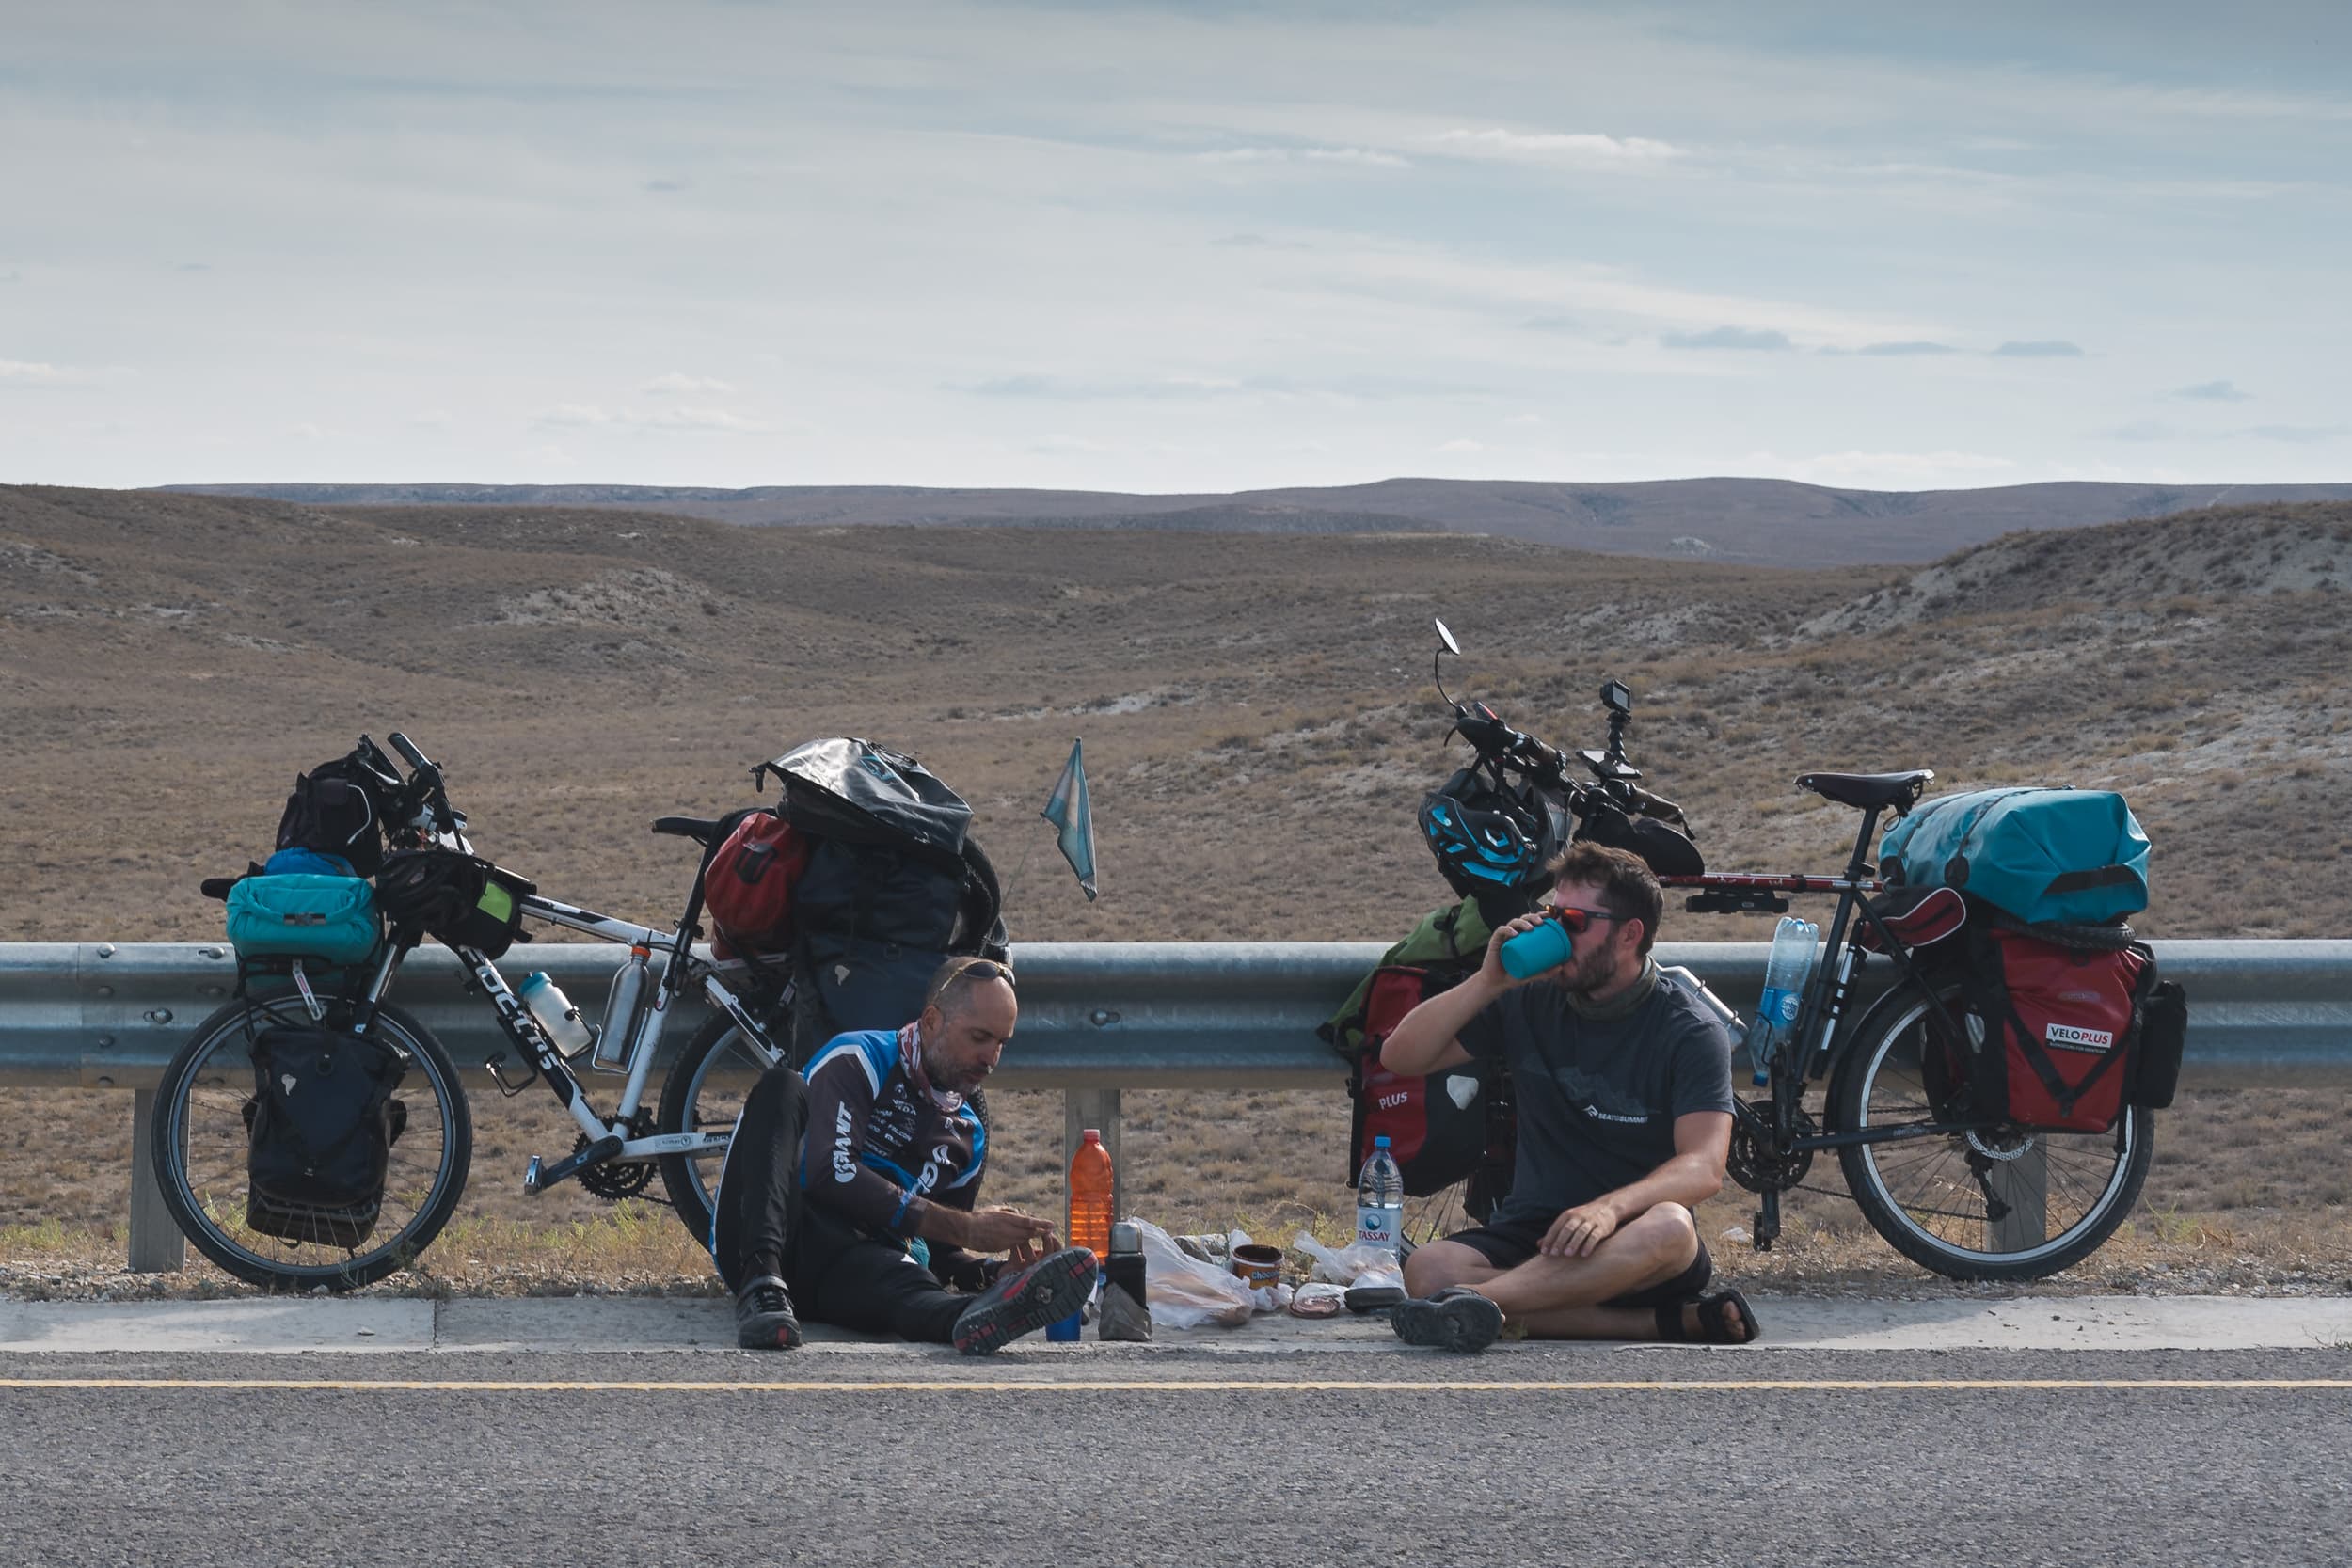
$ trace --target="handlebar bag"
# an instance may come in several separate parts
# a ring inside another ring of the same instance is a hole
[[[345,1031],[275,1024],[258,1032],[251,1051],[255,1091],[243,1109],[248,1132],[246,1221],[254,1230],[289,1240],[346,1248],[361,1245],[376,1226],[386,1187],[390,1148],[405,1126],[405,1107],[393,1096],[405,1071],[405,1054],[385,1041]]]
[[[536,892],[534,883],[479,858],[444,847],[398,852],[388,857],[375,881],[378,903],[395,927],[422,931],[448,946],[469,948],[495,961],[514,943],[522,921],[521,899]]]
[[[2121,794],[2106,791],[2017,787],[1966,792],[1928,800],[1886,831],[1879,847],[1882,873],[1907,885],[1949,886],[1979,898],[2026,924],[2108,922],[2148,908],[2149,841]]]
[[[760,809],[746,815],[714,852],[703,873],[703,897],[720,940],[731,953],[770,954],[787,951],[793,936],[794,890],[811,859],[811,842],[778,813]]]
[[[296,958],[334,964],[364,962],[376,949],[383,935],[374,893],[366,879],[347,875],[281,874],[244,877],[227,890],[227,935],[241,958]]]
[[[2061,945],[2023,931],[1971,927],[1969,960],[1963,983],[1967,1077],[1978,1112],[2034,1130],[2098,1132],[2115,1127],[2133,1084],[2132,1059],[2158,978],[2152,952],[2141,942],[2106,951]]]

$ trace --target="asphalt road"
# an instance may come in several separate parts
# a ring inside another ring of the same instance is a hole
[[[1171,1357],[1084,1367],[1023,1356],[638,1354],[14,1355],[0,1357],[0,1561],[29,1563],[1732,1563],[2341,1562],[2352,1524],[2352,1349],[2218,1353],[1591,1353],[1530,1346],[1472,1360],[1380,1349],[1256,1359]]]

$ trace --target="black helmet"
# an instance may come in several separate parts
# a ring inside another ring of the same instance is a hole
[[[1460,896],[1519,887],[1541,875],[1543,866],[1567,844],[1571,832],[1565,811],[1534,790],[1503,791],[1475,769],[1462,769],[1440,789],[1424,797],[1418,816],[1420,828],[1451,888]]]

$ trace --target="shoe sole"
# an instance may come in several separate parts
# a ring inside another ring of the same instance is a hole
[[[957,1321],[954,1344],[959,1353],[971,1355],[991,1354],[1014,1338],[1066,1318],[1084,1306],[1099,1273],[1090,1254],[1082,1253],[1065,1261],[1051,1260],[1035,1266],[1018,1291],[1004,1300],[970,1309]]]
[[[1479,1354],[1496,1341],[1502,1327],[1502,1314],[1495,1304],[1482,1296],[1473,1295],[1435,1302],[1413,1298],[1390,1309],[1391,1329],[1407,1344],[1443,1349],[1457,1354]]]
[[[801,1329],[797,1320],[771,1314],[757,1316],[739,1325],[738,1348],[748,1350],[796,1349],[802,1342]]]

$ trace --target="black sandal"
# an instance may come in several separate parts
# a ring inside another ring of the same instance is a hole
[[[1695,1342],[1743,1346],[1756,1340],[1761,1332],[1745,1298],[1735,1289],[1728,1287],[1691,1303],[1660,1306],[1654,1309],[1658,1338],[1666,1342]],[[1686,1306],[1696,1307],[1699,1327],[1695,1339],[1684,1330],[1683,1312]],[[1736,1325],[1729,1312],[1735,1307],[1739,1315]]]

